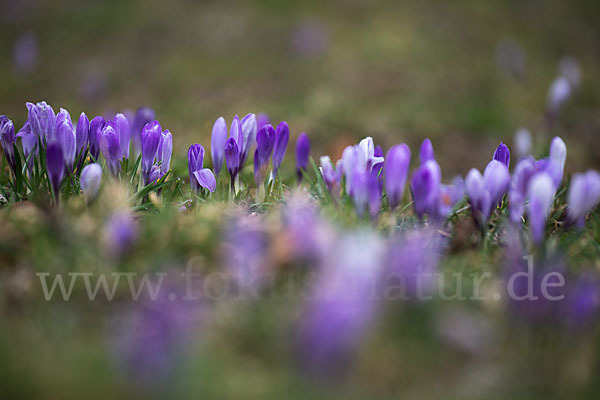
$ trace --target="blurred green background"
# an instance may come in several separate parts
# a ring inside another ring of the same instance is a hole
[[[294,136],[306,130],[316,146],[313,156],[331,153],[333,158],[340,155],[343,146],[369,134],[385,147],[403,140],[415,148],[425,136],[432,138],[446,178],[455,173],[465,174],[472,165],[482,168],[500,139],[510,144],[517,127],[526,126],[534,133],[537,155],[543,155],[553,134],[565,136],[570,152],[567,171],[599,165],[600,149],[592,144],[600,132],[600,53],[598,44],[600,5],[596,0],[480,1],[433,2],[419,1],[350,0],[289,2],[270,0],[244,1],[75,0],[48,1],[4,1],[1,9],[0,110],[20,123],[26,119],[25,101],[45,99],[54,106],[68,108],[74,116],[83,110],[95,116],[144,105],[154,107],[162,124],[174,133],[175,150],[182,155],[192,141],[208,145],[212,122],[222,114],[229,122],[235,113],[266,112],[276,121],[288,120]],[[558,73],[558,62],[566,55],[578,60],[584,77],[578,90],[551,127],[544,120],[547,90]],[[28,39],[37,51],[33,61],[19,67],[14,57],[19,48],[27,47]]]

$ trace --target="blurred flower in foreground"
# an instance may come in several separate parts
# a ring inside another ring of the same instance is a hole
[[[373,290],[381,279],[383,247],[380,236],[368,231],[362,231],[341,237],[325,260],[315,283],[311,285],[312,290],[301,314],[298,335],[298,354],[301,364],[308,373],[316,377],[331,377],[341,374],[348,367],[364,335],[371,326],[376,315],[378,302],[377,295]]]
[[[102,175],[102,170],[101,166],[97,163],[93,163],[84,167],[80,179],[80,186],[85,198],[89,201],[93,200],[96,196],[98,192],[100,186]]]
[[[594,170],[590,170],[584,173],[575,173],[571,181],[567,199],[568,205],[567,211],[569,222],[576,224],[579,228],[583,227],[586,215],[600,202],[600,173]]]
[[[34,70],[37,63],[39,52],[37,38],[33,32],[28,32],[18,37],[15,41],[13,47],[13,56],[15,71],[19,74],[27,74]]]
[[[109,255],[116,258],[120,258],[128,252],[137,239],[138,235],[138,225],[133,215],[130,212],[122,211],[114,214],[107,221],[103,228],[103,235],[104,243],[108,251]]]

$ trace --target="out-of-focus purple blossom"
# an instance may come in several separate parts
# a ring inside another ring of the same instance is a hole
[[[28,102],[26,104],[28,111],[28,120],[35,135],[44,142],[48,136],[53,138],[56,125],[56,116],[54,111],[51,106],[44,101],[35,104]]]
[[[89,145],[89,150],[92,157],[95,161],[98,161],[100,153],[100,148],[98,140],[106,123],[103,117],[99,116],[95,116],[90,122],[90,129],[88,137]]]
[[[15,131],[13,122],[4,115],[0,115],[0,144],[2,145],[3,151],[8,162],[11,167],[14,171],[16,167],[15,163],[14,150],[14,146],[16,139]]]
[[[59,198],[61,183],[63,179],[65,170],[65,165],[63,151],[61,145],[56,142],[52,142],[47,145],[46,154],[46,168],[49,180],[53,190],[55,199]]]
[[[569,222],[576,224],[579,228],[583,228],[586,215],[595,207],[600,203],[600,173],[594,170],[590,170],[584,173],[577,173],[572,177],[567,199],[568,203],[568,207],[567,211]]]
[[[494,153],[493,158],[493,159],[498,161],[505,165],[507,169],[510,165],[510,152],[508,148],[502,141]]]
[[[536,162],[536,170],[539,172],[546,172],[551,176],[556,188],[561,186],[564,170],[564,166],[566,161],[567,151],[566,145],[562,139],[557,136],[552,141],[550,148],[550,154],[548,158],[541,159]]]
[[[158,151],[158,148],[162,139],[162,129],[159,123],[155,120],[146,124],[142,130],[142,169],[141,169],[145,184],[149,183],[149,175]]]
[[[205,151],[202,145],[198,144],[192,144],[188,151],[188,164],[190,184],[193,191],[198,192],[201,187],[213,192],[216,188],[216,180],[212,171],[207,168],[203,168],[203,163]]]
[[[239,149],[237,143],[233,137],[230,137],[227,141],[225,147],[225,157],[227,168],[231,178],[231,185],[233,189],[234,187],[236,178],[239,172],[240,165],[239,164]]]
[[[61,108],[56,118],[56,127],[54,136],[48,136],[47,141],[57,141],[61,146],[63,151],[64,161],[68,169],[73,170],[73,165],[76,153],[76,141],[75,132],[70,115],[67,110]]]
[[[304,21],[294,30],[291,42],[292,50],[298,55],[304,58],[311,58],[319,56],[326,52],[329,46],[329,35],[325,26],[318,21]]]
[[[15,41],[13,47],[13,55],[15,71],[18,74],[26,75],[35,69],[37,62],[39,52],[37,38],[33,32],[28,32],[18,37]]]
[[[532,238],[535,243],[539,244],[543,242],[545,234],[545,222],[554,199],[556,188],[552,179],[549,174],[542,172],[533,176],[529,183],[528,192],[529,201],[528,206],[528,217]]]
[[[301,172],[307,170],[310,154],[310,141],[307,134],[303,132],[299,136],[296,143],[296,168],[298,181],[301,181],[303,176]]]
[[[215,122],[212,129],[211,144],[211,154],[213,165],[214,172],[217,177],[220,172],[224,159],[224,154],[225,144],[227,140],[227,127],[225,119],[223,117],[219,117]]]
[[[326,218],[321,217],[319,208],[317,203],[308,196],[297,194],[286,203],[283,214],[283,220],[285,224],[285,231],[288,237],[286,242],[291,245],[294,259],[320,261],[325,256],[332,245],[336,234]]]
[[[263,113],[259,113],[256,117],[257,125],[257,130],[261,129],[264,125],[269,124],[270,124],[270,119],[268,115]]]
[[[392,300],[396,299],[403,300],[426,300],[425,296],[429,296],[437,281],[436,275],[442,253],[442,244],[439,237],[434,229],[429,228],[425,229],[418,229],[392,239],[386,257],[386,269],[383,282],[384,294],[391,297],[385,300]]]
[[[389,205],[391,209],[395,208],[400,202],[403,196],[410,165],[411,153],[409,147],[403,143],[403,144],[392,146],[388,151],[385,163],[385,186]]]
[[[422,142],[419,155],[421,164],[422,165],[431,160],[435,160],[434,152],[431,140],[427,138]]]
[[[121,166],[120,162],[122,153],[120,147],[120,143],[118,133],[112,121],[107,122],[97,138],[101,152],[105,159],[108,167],[113,176],[118,176],[121,171]]]
[[[81,173],[80,180],[80,186],[83,193],[87,200],[89,201],[93,200],[96,196],[98,192],[100,185],[102,177],[102,169],[99,163],[93,163],[84,167]]]
[[[88,118],[83,111],[80,116],[75,130],[76,144],[76,151],[77,157],[82,157],[88,145],[88,138],[90,131],[90,122]],[[84,160],[80,160],[81,163]]]
[[[241,126],[243,139],[241,148],[240,149],[240,168],[242,168],[245,163],[252,148],[256,142],[257,129],[257,125],[256,118],[255,114],[247,114],[241,121]]]
[[[129,123],[127,119],[123,113],[119,113],[114,116],[113,122],[119,137],[120,143],[120,147],[122,155],[122,158],[129,159],[130,135],[130,128]]]
[[[528,187],[530,179],[536,173],[535,160],[532,156],[528,156],[521,159],[517,164],[514,170],[508,195],[509,207],[509,216],[511,221],[516,224],[520,224],[525,210],[524,210]]]
[[[120,258],[130,251],[132,247],[137,240],[138,236],[138,226],[134,216],[129,212],[124,211],[113,214],[107,221],[103,228],[103,238],[108,252],[111,257]]]
[[[516,131],[514,139],[514,147],[516,151],[517,158],[520,159],[529,155],[531,151],[532,145],[532,139],[530,131],[526,128],[522,127]]]
[[[558,76],[552,83],[549,89],[547,100],[547,107],[548,111],[551,115],[555,115],[572,95],[574,87],[573,86],[569,79],[563,76]]]
[[[566,300],[566,316],[567,322],[571,327],[576,328],[584,327],[597,319],[600,308],[600,283],[597,276],[590,273],[584,273],[578,278],[576,282],[567,289]]]
[[[273,175],[276,175],[285,155],[286,150],[289,139],[289,129],[288,124],[283,120],[278,126],[276,130],[274,147],[273,152]]]
[[[383,264],[383,245],[379,236],[369,232],[359,232],[343,236],[333,248],[325,260],[314,284],[310,286],[314,289],[301,313],[298,330],[298,353],[301,365],[309,375],[333,377],[342,374],[349,365],[360,345],[361,340],[377,316],[378,306],[377,296],[373,291],[381,279]]]
[[[441,169],[435,160],[432,159],[424,163],[413,172],[411,180],[411,187],[414,203],[414,208],[417,215],[421,218],[426,214],[433,220],[438,219],[439,204],[440,198],[441,176]]]
[[[130,131],[130,139],[133,144],[134,153],[136,158],[140,154],[142,147],[142,142],[141,137],[143,128],[146,124],[155,120],[155,114],[154,110],[148,107],[140,107],[136,111]]]
[[[564,77],[575,87],[579,85],[581,81],[582,75],[581,69],[577,60],[569,56],[565,56],[560,60],[559,65],[559,74]]]
[[[330,193],[335,196],[339,195],[341,178],[342,176],[342,166],[339,162],[337,167],[334,167],[331,160],[329,156],[322,156],[320,159],[320,171],[322,175],[324,181]]]
[[[451,185],[442,184],[440,190],[440,200],[439,215],[444,218],[448,217],[448,216],[456,204],[464,197],[465,193],[465,185],[464,180],[460,177],[455,177]]]

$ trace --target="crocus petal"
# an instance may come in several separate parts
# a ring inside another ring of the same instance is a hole
[[[409,147],[405,144],[399,144],[391,147],[387,154],[384,169],[385,167],[385,187],[390,208],[395,208],[401,200],[403,195],[410,164],[411,153]]]
[[[198,171],[195,170],[193,174],[200,186],[210,191],[210,192],[214,192],[216,188],[216,181],[215,177],[213,173],[210,169],[206,168]]]
[[[582,227],[586,215],[600,202],[600,173],[594,170],[590,170],[585,173],[578,173],[573,176],[568,194],[568,214],[570,222],[575,223]]]
[[[310,141],[307,134],[303,132],[299,136],[296,143],[296,169],[298,174],[298,178],[301,179],[302,175],[301,171],[307,169],[309,160],[310,152]]]
[[[422,165],[413,173],[411,181],[411,188],[413,196],[415,213],[421,218],[424,214],[428,214],[430,218],[435,219],[438,217],[437,213],[439,209],[440,190],[441,182],[441,170],[436,161],[432,159],[426,162]]]
[[[530,154],[532,143],[531,134],[527,128],[521,127],[516,131],[514,139],[514,144],[518,158],[524,157]]]
[[[508,148],[505,144],[501,142],[497,149],[495,151],[493,157],[493,159],[498,161],[505,165],[507,169],[508,167],[509,169],[510,161],[510,152]]]
[[[240,167],[239,162],[239,149],[234,137],[232,137],[227,140],[225,147],[225,157],[227,168],[233,180],[236,177]]]
[[[188,167],[190,183],[192,190],[195,191],[199,190],[199,185],[197,181],[194,176],[194,172],[203,169],[203,162],[205,151],[202,145],[198,144],[192,144],[188,150]]]
[[[79,118],[76,128],[75,132],[76,140],[76,148],[77,154],[82,154],[85,150],[85,149],[88,144],[88,139],[90,128],[90,122],[86,114],[82,112]]]
[[[289,139],[289,129],[288,124],[283,120],[278,126],[276,132],[274,148],[273,153],[273,165],[274,173],[277,173],[285,155],[286,150]]]
[[[501,201],[503,196],[507,192],[510,185],[510,175],[505,165],[501,162],[493,159],[486,167],[483,175],[484,183],[484,189],[488,191],[492,202],[492,206],[496,206]]]
[[[427,138],[422,142],[422,143],[419,154],[420,158],[421,165],[425,164],[426,162],[431,160],[435,160],[434,152],[431,140]]]
[[[48,144],[46,151],[46,168],[50,182],[53,188],[56,197],[58,197],[61,183],[64,176],[64,172],[65,166],[63,153],[62,148],[59,143],[53,142]]]
[[[117,113],[114,118],[113,121],[118,134],[120,143],[120,147],[122,154],[122,158],[129,159],[130,135],[130,128],[129,123],[127,119],[123,113]]]
[[[149,174],[156,156],[162,136],[162,129],[158,121],[153,121],[146,124],[142,130],[141,138],[142,158],[142,174],[145,178],[146,183],[148,180]]]
[[[106,122],[105,122],[104,118],[100,116],[95,116],[90,122],[90,131],[88,137],[89,145],[89,149],[90,153],[95,160],[99,160],[98,159],[100,153],[100,149],[98,141],[98,137],[100,136],[101,132],[104,127]]]
[[[269,162],[270,157],[274,146],[276,133],[274,128],[270,124],[266,124],[258,130],[256,141],[257,141],[257,154],[258,158],[257,163],[262,167]]]
[[[225,142],[227,141],[227,128],[225,119],[223,117],[219,117],[215,122],[212,129],[211,144],[211,155],[213,163],[213,167],[216,175],[218,176],[223,163],[224,157]]]
[[[530,181],[528,190],[529,198],[528,211],[530,227],[533,241],[538,244],[543,242],[544,236],[545,224],[547,216],[553,201],[556,188],[550,175],[546,173],[538,173]]]
[[[256,118],[255,114],[247,114],[241,121],[241,125],[243,140],[243,144],[240,156],[241,156],[240,165],[244,164],[252,148],[256,142],[257,129],[257,125]]]

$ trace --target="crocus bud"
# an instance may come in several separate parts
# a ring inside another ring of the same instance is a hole
[[[141,136],[142,130],[146,124],[155,120],[155,112],[151,108],[145,107],[140,107],[136,112],[133,121],[130,132],[130,139],[133,145],[134,153],[136,158],[140,153],[142,148],[141,141]]]
[[[531,180],[529,184],[528,193],[529,200],[528,207],[528,213],[531,233],[533,241],[537,244],[543,243],[544,238],[544,234],[546,219],[553,201],[556,188],[550,175],[544,172],[535,175]]]
[[[212,129],[211,146],[211,154],[215,175],[219,175],[223,163],[224,157],[224,152],[225,144],[227,140],[227,128],[225,119],[223,117],[219,117],[215,122]]]
[[[105,121],[103,117],[99,116],[95,116],[90,122],[90,129],[88,138],[89,144],[89,151],[93,159],[96,161],[99,159],[100,151],[98,140],[105,125]]]
[[[75,132],[70,115],[67,110],[61,108],[61,109],[56,119],[56,127],[54,137],[47,136],[47,141],[58,141],[62,148],[66,166],[72,170],[76,152],[76,143]]]
[[[337,196],[339,193],[339,187],[341,179],[342,174],[342,170],[341,165],[336,169],[333,165],[329,156],[322,156],[320,159],[320,171],[322,175],[324,181],[328,189],[332,195]]]
[[[56,117],[54,111],[51,106],[44,101],[35,104],[28,102],[26,104],[28,111],[28,120],[35,135],[40,139],[45,141],[47,136],[53,137],[56,125]]]
[[[142,175],[146,184],[148,183],[149,175],[158,150],[158,147],[162,138],[162,130],[158,121],[153,121],[146,124],[142,130],[141,141],[142,139]]]
[[[422,143],[419,154],[420,158],[421,165],[425,164],[426,162],[431,160],[435,160],[434,152],[431,140],[427,138],[422,142]]]
[[[283,120],[278,126],[276,132],[274,148],[273,153],[273,172],[275,176],[282,162],[286,152],[287,146],[289,139],[289,129],[288,124]]]
[[[299,136],[296,143],[296,167],[298,180],[301,181],[302,179],[302,172],[307,170],[310,153],[310,141],[306,133],[302,132]]]
[[[119,113],[114,116],[113,122],[119,137],[121,153],[121,158],[129,159],[130,135],[130,128],[129,123],[127,119],[124,114]]]
[[[202,145],[198,144],[192,144],[188,150],[188,167],[190,183],[191,189],[196,192],[198,191],[200,187],[197,181],[194,177],[194,171],[197,171],[203,169],[203,162],[205,151]]]
[[[102,175],[102,169],[99,163],[93,163],[84,167],[81,174],[80,179],[80,186],[82,191],[84,195],[87,199],[89,201],[93,200],[96,196],[100,186]]]
[[[366,171],[367,165],[367,160],[365,154],[357,144],[353,146],[347,146],[344,150],[342,156],[342,160],[343,172],[346,177],[346,192],[350,195],[352,192],[352,181],[351,177],[354,171],[355,170]]]
[[[229,137],[234,139],[238,148],[238,152],[239,150],[240,152],[243,145],[243,135],[242,126],[240,121],[238,115],[235,115],[232,121],[230,128],[230,135]]]
[[[563,169],[566,161],[567,153],[567,148],[565,143],[560,137],[556,136],[552,140],[550,148],[550,159],[558,165]]]
[[[518,224],[521,222],[524,212],[524,204],[527,193],[529,182],[531,178],[535,173],[535,160],[530,156],[523,158],[517,163],[513,174],[508,197],[509,207],[509,213],[510,219],[513,223]]]
[[[258,157],[258,164],[262,167],[268,164],[275,142],[276,133],[274,128],[269,124],[267,124],[260,128],[257,134],[257,150],[256,154]]]
[[[372,174],[368,174],[367,182],[368,204],[369,213],[372,218],[376,218],[379,213],[381,206],[381,186],[376,176]]]
[[[495,160],[491,160],[486,167],[483,177],[484,181],[484,187],[489,193],[493,208],[494,207],[499,204],[510,185],[510,175],[504,163]]]
[[[16,139],[14,127],[13,122],[3,115],[0,115],[0,143],[2,147],[7,160],[14,172],[16,167],[15,163],[14,152],[14,146]]]
[[[375,149],[374,142],[372,137],[366,137],[359,142],[358,148],[362,152],[362,156],[366,161],[366,168],[368,172],[371,172],[374,166],[379,164],[383,162],[384,158],[381,156],[375,156]]]
[[[88,145],[88,139],[90,128],[90,123],[88,118],[83,111],[80,116],[75,130],[76,144],[76,152],[79,156],[84,153],[87,145]]]
[[[30,123],[26,122],[16,136],[21,138],[21,142],[23,149],[24,156],[28,166],[30,173],[33,169],[34,160],[38,154],[38,142],[37,137],[32,131]]]
[[[243,136],[242,146],[240,150],[240,166],[243,166],[250,152],[256,141],[257,130],[257,126],[256,117],[254,114],[247,114],[241,121],[242,136]]]
[[[431,159],[423,164],[413,172],[411,183],[411,188],[413,196],[415,213],[422,219],[425,213],[432,219],[437,219],[438,215],[440,194],[441,178],[441,169],[435,160]]]
[[[231,176],[232,186],[237,175],[240,167],[239,162],[239,149],[237,143],[234,138],[230,137],[227,141],[225,147],[225,157],[227,168]]]
[[[579,228],[583,227],[586,215],[600,202],[600,173],[594,170],[590,170],[585,173],[577,173],[572,178],[568,194],[568,218],[570,223],[575,223]]]
[[[500,144],[495,151],[493,157],[493,159],[498,161],[505,165],[507,169],[508,167],[509,169],[510,161],[510,152],[507,146],[501,142]]]
[[[46,168],[49,180],[51,184],[54,193],[55,199],[58,199],[60,191],[60,187],[64,174],[65,165],[63,153],[61,145],[55,141],[48,144],[46,151]]]
[[[162,132],[161,139],[159,143],[159,148],[157,152],[156,161],[160,161],[160,170],[163,175],[169,171],[172,154],[173,141],[171,132],[168,129]]]
[[[531,134],[527,128],[520,127],[515,134],[514,143],[518,159],[524,157],[530,154],[531,149],[532,145],[532,141]]]
[[[411,153],[409,147],[405,144],[399,144],[391,147],[388,152],[385,163],[385,186],[389,205],[391,209],[395,208],[400,202],[402,198],[410,165]]]
[[[122,154],[118,134],[113,122],[106,123],[106,124],[98,137],[99,146],[109,169],[113,176],[118,176],[121,170],[120,160]]]

